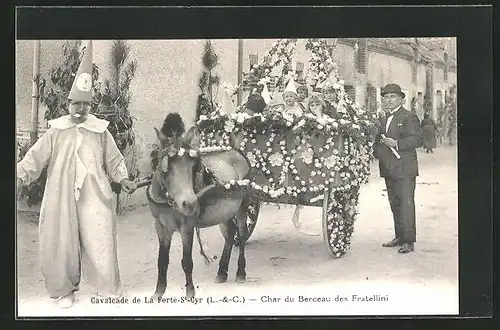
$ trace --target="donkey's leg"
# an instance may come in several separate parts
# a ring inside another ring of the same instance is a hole
[[[160,297],[165,293],[167,284],[167,275],[169,260],[169,255],[173,231],[169,230],[164,226],[157,220],[155,223],[159,243],[158,264],[157,262],[158,269],[158,273],[156,289],[154,294],[153,299]]]
[[[189,300],[195,296],[195,289],[193,283],[192,277],[193,263],[192,255],[194,232],[194,223],[191,221],[187,221],[187,223],[181,226],[181,233],[183,252],[181,263],[183,269],[185,273],[186,283],[186,296]]]
[[[236,215],[238,233],[240,245],[239,243],[238,247],[239,249],[238,266],[235,279],[237,283],[242,283],[246,281],[246,268],[245,247],[248,236],[247,217],[248,207],[249,203],[248,199],[244,199]]]
[[[219,267],[215,281],[217,283],[222,283],[226,282],[228,275],[228,268],[231,254],[233,245],[233,241],[236,230],[236,227],[234,223],[232,218],[226,222],[220,224],[221,228],[226,233],[225,238],[223,251],[219,263]]]

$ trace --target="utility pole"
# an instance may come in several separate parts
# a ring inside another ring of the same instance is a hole
[[[38,105],[39,97],[38,84],[40,52],[40,40],[34,40],[33,64],[32,95],[32,103],[31,120],[30,141],[32,146],[38,139],[38,113],[39,103]]]

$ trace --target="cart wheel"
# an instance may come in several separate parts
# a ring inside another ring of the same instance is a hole
[[[336,236],[333,242],[331,240],[331,235],[333,228],[329,229],[329,223],[328,214],[330,207],[331,202],[329,197],[332,193],[328,191],[325,191],[325,198],[323,204],[322,226],[323,230],[323,236],[326,247],[328,252],[332,258],[340,258],[347,252],[350,247],[350,243],[351,235],[353,231],[354,227],[354,217],[347,222],[344,222],[343,224],[345,228]],[[353,198],[349,197],[345,200],[341,200],[340,203],[346,203]],[[355,199],[357,204],[357,197],[356,199]]]
[[[328,211],[329,207],[330,191],[325,189],[324,194],[323,204],[322,211],[322,227],[324,243],[325,243],[327,250],[329,254],[332,258],[337,258],[337,257],[330,242],[330,236],[331,230],[328,229]]]
[[[257,201],[250,201],[247,210],[247,220],[248,236],[246,241],[245,242],[249,239],[253,232],[256,226],[260,209],[260,203]],[[233,241],[234,246],[238,246],[240,244],[239,235],[237,231],[236,232]],[[225,236],[226,234],[221,230],[222,235],[226,238]],[[237,219],[233,218],[233,221],[236,225],[236,220]]]

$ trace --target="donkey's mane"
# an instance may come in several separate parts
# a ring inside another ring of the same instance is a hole
[[[185,126],[182,118],[180,114],[176,112],[167,115],[160,130],[163,135],[173,143],[179,147],[183,147],[185,148],[189,147],[190,142],[191,137],[192,139],[191,130],[186,135]],[[161,152],[162,146],[157,146],[151,151],[150,156],[151,163],[153,171],[155,171],[158,165]]]
[[[185,126],[182,118],[179,113],[171,113],[166,116],[161,131],[165,137],[176,138],[180,137],[181,136],[185,133]]]

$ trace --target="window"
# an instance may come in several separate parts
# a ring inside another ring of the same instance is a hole
[[[422,91],[417,93],[418,97],[418,110],[422,111],[423,109],[424,103],[424,99]]]
[[[358,41],[358,46],[356,60],[356,64],[357,70],[359,73],[366,74],[367,72],[367,64],[368,60],[367,43],[366,38],[360,38]]]
[[[366,103],[366,108],[369,112],[374,113],[376,113],[377,109],[377,88],[369,84],[368,86],[367,84],[366,95],[366,99],[365,97]]]
[[[437,90],[436,93],[436,108],[439,109],[443,106],[442,92],[441,90]]]
[[[345,85],[344,88],[345,92],[348,96],[351,101],[354,102],[355,100],[355,90],[354,86],[350,85]]]

